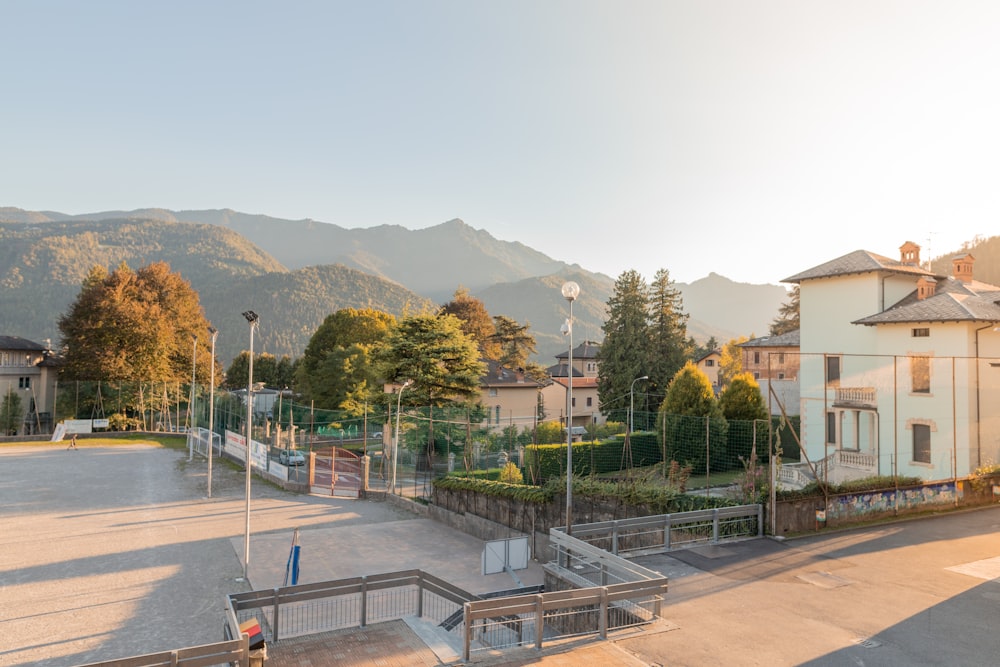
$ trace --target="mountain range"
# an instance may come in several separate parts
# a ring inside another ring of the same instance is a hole
[[[216,351],[224,364],[247,347],[243,311],[254,310],[261,318],[254,351],[298,357],[325,316],[344,307],[374,307],[399,315],[431,309],[447,301],[460,286],[482,300],[492,315],[502,314],[529,325],[538,343],[537,361],[548,366],[567,344],[558,331],[569,310],[558,288],[568,279],[580,283],[581,293],[574,305],[574,341],[601,340],[607,301],[615,286],[613,278],[553,259],[518,242],[502,241],[457,219],[418,231],[392,225],[352,229],[313,220],[288,220],[227,210],[181,211],[146,209],[74,215],[0,207],[0,332],[58,344],[57,320],[76,296],[84,276],[97,264],[113,269],[124,261],[134,268],[155,261],[165,261],[198,291],[208,319],[221,331]],[[690,336],[703,343],[713,336],[721,343],[740,335],[764,334],[788,294],[783,286],[737,283],[715,273],[695,282],[675,284],[682,296]]]

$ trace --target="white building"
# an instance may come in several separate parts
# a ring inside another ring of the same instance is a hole
[[[966,476],[983,464],[1000,462],[1000,331],[1000,287],[977,282],[973,277],[974,257],[964,253],[952,259],[953,276],[936,275],[920,266],[919,246],[909,242],[901,246],[899,261],[864,251],[853,252],[783,280],[800,285],[800,409],[803,446],[819,477],[835,483],[855,478],[894,474],[940,480]]]

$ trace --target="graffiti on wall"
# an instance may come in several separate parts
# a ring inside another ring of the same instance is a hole
[[[922,486],[895,490],[863,492],[855,494],[844,494],[830,500],[826,513],[827,519],[845,519],[868,515],[876,515],[901,510],[955,504],[957,498],[961,499],[961,486],[957,492],[955,482],[944,482]]]

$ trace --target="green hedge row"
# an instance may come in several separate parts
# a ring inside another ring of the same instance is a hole
[[[662,455],[655,434],[647,432],[632,434],[630,452],[625,448],[625,435],[618,435],[605,441],[573,443],[573,476],[586,476],[612,472],[620,472],[630,468],[650,466],[662,461]],[[532,445],[525,448],[526,462],[525,478],[543,481],[564,476],[566,467],[566,444],[551,444],[549,445]]]

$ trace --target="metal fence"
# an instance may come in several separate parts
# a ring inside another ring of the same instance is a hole
[[[583,542],[605,553],[626,557],[663,552],[679,548],[744,540],[763,536],[763,505],[742,505],[734,506],[574,525],[572,531],[573,542],[567,540],[564,527],[550,530],[554,546],[563,559]],[[594,570],[593,562],[585,558],[583,573]],[[607,576],[605,572],[599,580],[604,581]],[[599,558],[593,561],[599,564],[603,561]],[[592,558],[594,553],[587,552]]]

